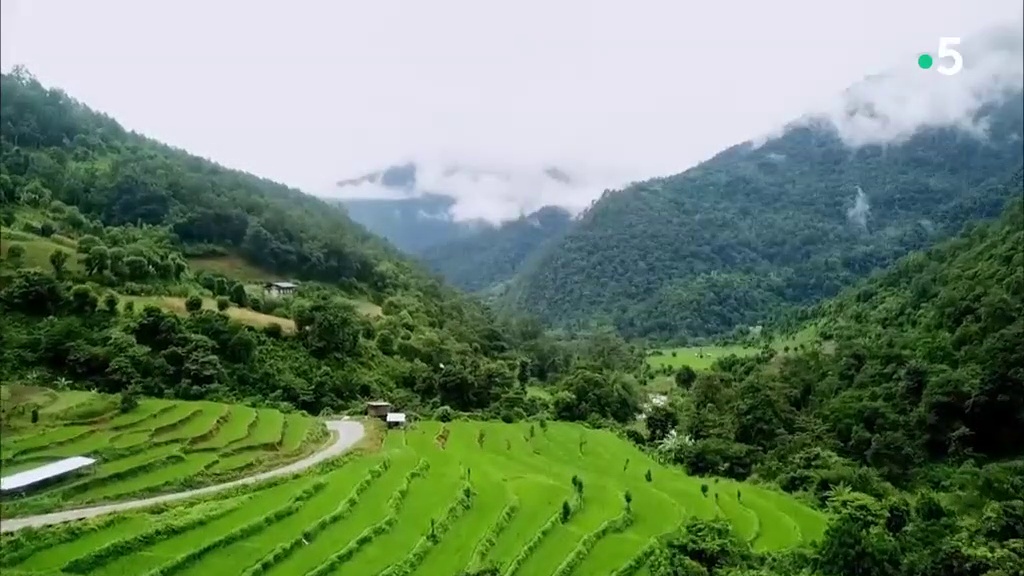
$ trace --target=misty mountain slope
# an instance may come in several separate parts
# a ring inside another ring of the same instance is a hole
[[[402,251],[415,255],[433,246],[457,240],[490,227],[486,222],[453,220],[450,210],[454,203],[453,198],[439,194],[423,194],[425,195],[401,198],[357,199],[335,200],[344,207],[350,218],[374,233],[385,238]]]
[[[908,253],[955,234],[967,221],[998,216],[1011,191],[1001,182],[1024,161],[1021,138],[1024,127],[1024,98],[1019,91],[995,104],[981,107],[973,116],[972,126],[987,126],[987,136],[980,138],[959,128],[923,128],[901,144],[848,146],[832,124],[823,122],[796,126],[760,147],[745,142],[681,174],[635,184],[622,191],[606,193],[563,238],[528,267],[505,296],[506,304],[537,313],[554,325],[578,325],[595,321],[611,322],[626,335],[666,339],[713,335],[758,322],[786,305],[811,303],[837,293],[841,288]]]
[[[534,213],[503,224],[496,228],[488,228],[470,237],[428,248],[419,257],[430,268],[458,287],[471,291],[481,291],[512,279],[529,259],[550,242],[559,239],[570,226],[572,219],[570,212],[556,207],[546,207]]]
[[[410,254],[418,255],[431,248],[470,237],[480,232],[491,230],[549,206],[557,205],[574,214],[587,206],[599,191],[607,188],[605,177],[581,176],[556,166],[490,163],[480,164],[452,163],[427,160],[397,164],[354,178],[342,180],[336,183],[337,202],[345,206],[351,218]]]

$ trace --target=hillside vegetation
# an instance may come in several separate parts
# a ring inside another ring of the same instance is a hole
[[[4,386],[1,418],[0,471],[3,477],[61,459],[76,456],[89,456],[100,461],[92,472],[56,482],[22,497],[5,498],[1,512],[7,517],[175,491],[218,483],[265,468],[280,466],[318,449],[327,437],[323,424],[303,414],[208,402],[190,402],[156,399],[128,399],[87,392]]]
[[[693,378],[678,407],[678,436],[664,434],[677,412],[660,409],[646,418],[659,453],[695,473],[719,473],[739,480],[755,476],[791,491],[811,494],[835,513],[814,561],[783,564],[770,573],[792,574],[810,566],[823,575],[1017,574],[1024,563],[1024,442],[1024,228],[1024,202],[1014,200],[998,222],[974,226],[961,237],[903,259],[894,266],[807,315],[820,323],[822,335],[833,340],[829,351],[813,348],[775,358],[771,352],[745,358],[727,357]],[[700,560],[669,545],[660,562]],[[1019,174],[1010,186],[1019,198],[1024,192]],[[690,541],[693,550],[710,545]]]
[[[724,479],[696,479],[661,465],[613,434],[563,423],[420,422],[411,429],[388,432],[382,449],[326,466],[319,472],[163,512],[137,513],[94,521],[95,530],[81,525],[40,530],[34,537],[15,536],[4,543],[0,563],[14,574],[36,574],[59,569],[65,573],[112,574],[392,574],[452,575],[498,569],[499,574],[611,574],[621,567],[645,562],[653,538],[691,518],[718,519],[756,550],[776,551],[819,540],[825,528],[825,516],[777,491]]]
[[[813,304],[909,253],[954,235],[969,221],[997,216],[1012,191],[1000,184],[1024,159],[1019,139],[1024,121],[1024,96],[1018,93],[996,106],[987,107],[979,114],[989,126],[988,136],[979,139],[953,128],[924,128],[904,143],[849,148],[830,125],[800,125],[758,147],[745,142],[679,175],[649,180],[605,195],[519,278],[506,297],[507,304],[538,314],[555,326],[585,326],[592,322],[613,324],[623,335],[675,341],[726,333],[738,326],[754,326],[787,306]]]
[[[0,215],[4,227],[0,266],[0,301],[5,321],[0,340],[0,364],[7,382],[47,386],[59,378],[106,393],[126,392],[191,400],[241,400],[272,405],[282,403],[315,413],[358,406],[361,399],[385,397],[412,411],[439,407],[523,414],[523,384],[533,378],[554,379],[572,366],[551,359],[559,355],[541,332],[515,329],[510,321],[499,321],[487,309],[447,288],[346,217],[343,211],[285,186],[225,168],[122,129],[114,120],[92,111],[57,89],[46,89],[23,69],[0,77]],[[260,283],[284,278],[301,281],[297,295],[280,299],[264,293]]]

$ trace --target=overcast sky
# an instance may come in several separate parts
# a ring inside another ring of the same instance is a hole
[[[936,51],[939,36],[969,37],[973,31],[1021,18],[1021,0],[798,0],[689,2],[681,0],[346,1],[174,0],[2,0],[2,65],[23,64],[45,84],[57,86],[135,130],[211,159],[317,193],[329,192],[332,182],[410,158],[436,164],[452,162],[527,170],[550,164],[562,165],[590,183],[679,172],[727,146],[763,134],[809,110],[825,106],[851,83],[894,66],[912,68],[920,51]]]

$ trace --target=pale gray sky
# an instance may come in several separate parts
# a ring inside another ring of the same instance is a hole
[[[913,70],[918,52],[937,50],[939,36],[962,36],[966,53],[971,32],[1022,18],[1021,0],[799,0],[690,2],[679,0],[348,1],[174,0],[2,0],[2,65],[23,64],[45,84],[54,85],[138,131],[203,156],[316,193],[329,192],[334,181],[410,158],[435,166],[458,162],[532,174],[544,165],[557,164],[580,176],[584,189],[537,192],[528,177],[514,189],[467,188],[466,216],[501,217],[513,208],[545,203],[586,203],[606,186],[628,179],[678,172],[728,146],[764,133],[812,109],[827,108],[845,88],[866,76],[896,67]],[[917,70],[936,83],[949,78]]]

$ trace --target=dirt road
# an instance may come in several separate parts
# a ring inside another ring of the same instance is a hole
[[[242,485],[255,483],[271,478],[301,471],[343,453],[364,437],[364,428],[359,422],[346,420],[326,421],[327,428],[334,433],[334,441],[327,447],[305,458],[282,467],[226,483],[180,492],[142,499],[26,517],[8,519],[0,521],[0,532],[12,532],[23,528],[43,526],[99,516],[105,514],[124,511],[216,492]]]

